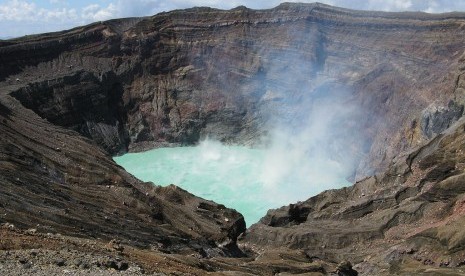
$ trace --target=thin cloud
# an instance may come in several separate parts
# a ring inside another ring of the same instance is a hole
[[[92,4],[83,8],[81,14],[82,19],[92,22],[93,21],[100,21],[109,19],[117,17],[119,13],[116,5],[112,3],[111,2],[108,6],[103,8],[96,4]]]
[[[0,21],[8,20],[21,21],[28,21],[35,18],[35,12],[37,8],[35,4],[24,1],[12,0],[14,1],[10,1],[3,5],[0,5]]]
[[[76,9],[59,8],[49,9],[41,8],[37,6],[34,2],[23,1],[17,0],[12,0],[3,5],[0,5],[0,21],[33,22],[45,22],[58,20],[61,21],[75,21],[79,17]]]
[[[67,4],[67,0],[50,0],[48,1],[52,4],[58,4],[63,5]]]
[[[17,37],[22,35],[63,30],[97,21],[106,20],[112,18],[117,17],[118,13],[116,5],[112,3],[105,7],[101,7],[98,5],[90,5],[82,8],[66,7],[62,7],[63,1],[51,1],[55,5],[48,9],[38,6],[35,2],[22,0],[10,0],[0,5],[0,37]]]
[[[242,5],[256,9],[270,8],[278,5],[283,2],[315,2],[315,0],[233,0],[229,1],[209,0],[109,0],[80,1],[50,0],[46,2],[48,6],[39,5],[40,1],[24,0],[8,0],[0,3],[0,37],[17,36],[41,32],[56,31],[107,19],[123,17],[148,16],[164,11],[187,8],[197,6],[206,6],[223,9],[230,9]],[[446,0],[317,0],[320,2],[331,5],[354,9],[367,10],[394,11],[420,11],[434,13],[457,11],[465,11],[465,0],[450,1]],[[16,28],[7,28],[14,25]],[[33,29],[31,23],[35,23]]]

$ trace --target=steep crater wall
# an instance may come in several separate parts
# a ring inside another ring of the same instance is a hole
[[[107,74],[97,77],[88,72],[80,71],[74,74],[60,78],[31,84],[12,93],[24,106],[35,111],[39,115],[54,124],[73,130],[94,141],[109,153],[125,152],[127,145],[127,134],[123,126],[126,115],[121,102],[123,91],[122,85],[114,74]]]
[[[35,83],[14,94],[21,102],[52,122],[75,130],[94,140],[112,154],[142,150],[169,144],[192,144],[207,136],[229,143],[261,144],[277,120],[284,121],[300,115],[295,110],[305,112],[306,104],[319,97],[317,88],[324,82],[334,82],[353,95],[346,102],[365,113],[350,125],[350,130],[359,133],[365,140],[353,149],[357,179],[382,171],[398,153],[412,148],[440,132],[461,116],[463,103],[461,75],[463,20],[460,16],[429,16],[412,13],[408,14],[365,13],[333,8],[323,5],[296,5],[283,5],[271,10],[255,11],[244,8],[228,11],[197,9],[167,13],[140,20],[125,20],[105,22],[64,33],[11,42],[0,49],[4,56],[19,56],[23,71],[19,79]],[[36,45],[58,54],[40,63],[20,54],[33,49]],[[430,110],[449,110],[449,101],[454,107],[452,113]],[[59,47],[52,41],[60,41],[68,47]],[[80,39],[84,36],[95,36],[95,40]],[[54,78],[52,72],[58,72],[64,77]],[[77,83],[82,81],[84,86],[78,88]],[[15,82],[13,74],[8,82]]]
[[[462,116],[465,99],[464,64],[465,15],[461,14],[380,13],[351,11],[322,5],[283,4],[271,10],[255,11],[243,7],[228,11],[200,8],[172,12],[141,19],[127,19],[98,23],[64,32],[16,39],[0,43],[0,80],[0,167],[2,222],[13,222],[23,227],[42,225],[40,230],[107,238],[117,235],[136,245],[152,244],[173,253],[188,248],[206,256],[236,254],[235,239],[246,229],[241,215],[220,205],[199,199],[173,186],[162,188],[137,181],[112,162],[111,155],[167,145],[192,144],[207,136],[229,143],[265,145],[273,126],[287,125],[296,131],[312,112],[309,106],[328,95],[345,95],[341,104],[326,107],[328,115],[343,114],[335,124],[336,134],[346,147],[334,147],[334,152],[347,151],[353,158],[353,179],[365,179],[350,188],[328,191],[306,201],[271,211],[240,242],[259,247],[285,247],[302,250],[309,259],[328,259],[335,262],[347,257],[363,262],[369,254],[376,255],[381,251],[394,255],[375,257],[372,263],[397,261],[409,253],[422,262],[442,262],[436,253],[451,257],[455,265],[461,265],[463,246],[459,227],[463,219],[463,122],[453,125]],[[349,120],[343,118],[349,105],[362,112]],[[95,222],[88,222],[88,215],[95,215]]]

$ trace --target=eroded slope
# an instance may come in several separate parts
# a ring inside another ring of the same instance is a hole
[[[359,270],[369,274],[392,273],[408,269],[409,262],[422,262],[429,265],[447,267],[461,267],[465,258],[463,228],[464,215],[465,139],[465,120],[462,118],[448,130],[412,152],[400,157],[392,163],[387,172],[365,179],[348,188],[327,191],[306,201],[294,204],[271,211],[249,230],[243,242],[257,246],[300,249],[317,259],[333,260],[337,262],[347,258],[356,262]]]
[[[240,254],[234,246],[236,238],[245,228],[240,214],[216,204],[199,199],[173,186],[161,188],[136,180],[114,164],[109,155],[169,144],[191,144],[208,135],[225,142],[257,145],[266,134],[274,114],[282,118],[296,110],[305,111],[307,100],[319,96],[319,84],[330,82],[329,88],[342,87],[351,94],[347,102],[363,111],[364,117],[345,127],[363,135],[363,141],[346,135],[355,159],[354,174],[358,180],[371,175],[350,188],[328,191],[306,201],[273,211],[251,230],[242,242],[246,249],[252,249],[252,259],[203,261],[197,266],[207,270],[231,270],[240,266],[242,272],[273,274],[280,272],[332,272],[340,260],[349,259],[368,275],[375,273],[416,273],[426,265],[463,266],[462,200],[463,172],[463,121],[437,137],[463,115],[464,98],[463,66],[465,19],[463,14],[378,13],[352,11],[319,4],[284,4],[274,9],[255,11],[242,7],[228,11],[200,8],[165,13],[148,18],[113,20],[62,32],[2,41],[0,45],[0,190],[0,221],[14,224],[22,228],[36,228],[40,231],[107,239],[117,237],[132,245],[157,248],[163,251],[200,254],[196,257]],[[319,258],[331,265],[307,266]],[[186,257],[179,257],[190,265],[196,262]],[[413,150],[410,154],[393,157]]]
[[[463,113],[462,65],[464,21],[462,14],[429,15],[418,13],[376,13],[345,10],[318,4],[284,4],[272,10],[253,11],[243,7],[227,11],[199,8],[162,14],[147,18],[109,21],[59,33],[7,41],[0,49],[3,67],[1,77],[9,83],[22,82],[31,84],[13,94],[24,104],[52,122],[75,130],[97,142],[111,153],[139,150],[167,144],[191,144],[206,136],[233,143],[258,144],[274,126],[276,120],[286,120],[286,115],[299,116],[308,100],[318,97],[317,89],[321,83],[334,82],[353,94],[348,103],[363,111],[363,119],[349,126],[353,131],[363,134],[363,139],[353,139],[354,173],[358,179],[386,169],[394,155],[418,145],[446,128]]]

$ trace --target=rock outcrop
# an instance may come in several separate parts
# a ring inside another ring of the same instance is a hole
[[[267,215],[249,229],[243,243],[272,247],[284,247],[304,250],[306,254],[318,259],[330,259],[335,262],[351,259],[358,264],[358,268],[363,270],[369,267],[376,267],[380,270],[369,272],[376,274],[384,272],[383,267],[393,270],[402,270],[402,264],[407,259],[448,267],[463,266],[465,240],[461,228],[464,217],[464,205],[465,191],[463,187],[465,174],[465,117],[450,128],[424,145],[407,154],[400,157],[392,163],[387,172],[363,180],[350,187],[339,190],[329,190],[307,200],[275,210],[270,210]]]
[[[419,13],[384,13],[351,11],[318,4],[283,4],[274,9],[258,11],[240,8],[229,11],[201,8],[165,13],[148,18],[113,20],[58,33],[27,37],[2,42],[0,49],[2,64],[0,76],[4,84],[28,83],[13,94],[21,103],[52,123],[74,130],[95,141],[112,154],[141,150],[165,144],[194,144],[202,137],[209,136],[225,142],[248,144],[260,143],[276,116],[281,119],[297,110],[305,110],[305,101],[319,96],[315,89],[322,83],[336,81],[342,88],[351,92],[353,97],[347,101],[364,112],[362,118],[351,125],[351,129],[363,134],[364,140],[356,145],[354,171],[358,180],[386,169],[393,157],[420,144],[442,130],[463,114],[462,54],[463,14],[430,15]]]
[[[462,201],[464,133],[463,113],[465,100],[464,55],[465,15],[460,13],[441,14],[364,12],[342,9],[320,4],[295,4],[285,3],[273,9],[256,11],[241,7],[227,11],[205,8],[197,8],[160,14],[151,17],[111,20],[60,32],[0,41],[0,222],[45,232],[110,240],[118,238],[128,245],[181,254],[177,261],[204,271],[220,271],[258,274],[354,272],[341,262],[354,264],[354,269],[368,274],[415,273],[426,267],[435,271],[463,265]],[[242,253],[236,246],[236,239],[246,229],[243,217],[235,211],[196,197],[174,186],[162,188],[133,178],[111,160],[112,155],[166,145],[193,144],[208,136],[227,143],[262,144],[276,120],[286,123],[308,112],[308,103],[329,93],[339,95],[338,91],[344,91],[344,104],[332,112],[342,113],[345,106],[354,107],[362,113],[354,120],[340,120],[339,129],[348,129],[354,136],[337,131],[353,159],[353,178],[359,180],[353,187],[325,192],[306,201],[271,211],[241,239]],[[227,259],[198,260],[185,256],[191,254],[202,257],[242,255],[245,251],[250,258],[241,260]]]
[[[0,154],[1,159],[0,168],[0,222],[12,224],[22,229],[34,228],[38,231],[107,239],[111,239],[116,236],[131,244],[144,247],[157,246],[164,250],[176,252],[180,250],[211,250],[208,254],[215,255],[233,254],[235,242],[238,235],[245,230],[245,223],[242,215],[221,205],[198,198],[175,186],[157,187],[150,183],[144,183],[131,176],[113,162],[110,155],[95,143],[76,132],[53,124],[37,115],[3,90],[0,101]]]

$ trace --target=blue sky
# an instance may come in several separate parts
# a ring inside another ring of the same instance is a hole
[[[174,0],[168,1],[162,0],[42,0],[0,0],[0,38],[21,36],[29,34],[63,30],[97,21],[105,20],[113,18],[137,16],[146,16],[169,10],[199,6],[208,6],[217,8],[228,9],[241,5],[257,9],[274,7],[282,2],[315,2],[305,0],[297,1],[265,0]],[[334,0],[320,0],[317,2],[354,9],[393,11],[421,11],[435,13],[454,11],[465,11],[465,0]]]

